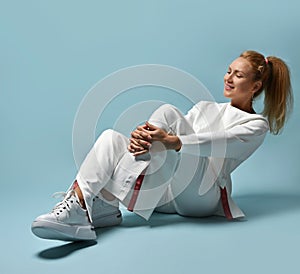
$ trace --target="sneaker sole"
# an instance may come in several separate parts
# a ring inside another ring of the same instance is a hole
[[[54,240],[72,241],[93,240],[97,238],[96,234],[92,226],[69,225],[65,224],[58,223],[42,220],[44,221],[34,221],[31,228],[33,234],[40,238]]]
[[[119,225],[122,221],[122,215],[120,211],[120,209],[113,214],[102,216],[96,216],[93,218],[92,225],[96,228],[101,228],[106,227]]]

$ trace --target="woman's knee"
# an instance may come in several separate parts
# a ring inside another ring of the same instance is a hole
[[[112,137],[114,133],[115,132],[111,129],[107,129],[103,131],[98,137],[95,143],[96,145],[100,142],[104,140],[106,140]]]
[[[101,134],[101,136],[105,136],[109,137],[115,135],[117,132],[115,130],[111,129],[108,129],[104,130]]]
[[[154,113],[156,112],[163,113],[167,114],[175,112],[178,112],[178,109],[174,106],[170,104],[164,104],[159,107],[157,109]]]
[[[117,131],[116,131],[112,129],[105,129],[100,135],[95,143],[96,146],[102,144],[100,145],[106,144],[111,144],[115,143],[128,142],[127,138],[123,135]]]
[[[165,105],[161,105],[151,116],[149,120],[149,122],[161,128],[163,128],[167,127],[179,119],[183,117],[182,113],[174,106],[170,104],[163,104]]]

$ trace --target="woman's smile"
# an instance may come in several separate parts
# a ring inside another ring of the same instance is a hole
[[[226,91],[231,91],[234,87],[234,86],[229,84],[226,82],[225,81],[224,88]]]

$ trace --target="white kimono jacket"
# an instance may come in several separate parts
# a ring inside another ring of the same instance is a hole
[[[194,130],[194,134],[177,134],[183,144],[178,155],[181,161],[185,156],[186,160],[179,172],[178,157],[176,162],[174,157],[167,157],[163,167],[157,172],[145,177],[135,208],[134,212],[145,218],[149,218],[155,206],[153,205],[158,205],[163,192],[172,184],[177,195],[187,186],[189,182],[195,179],[199,180],[199,195],[205,195],[215,183],[222,188],[226,187],[228,191],[227,196],[230,209],[233,218],[244,217],[243,212],[236,206],[231,197],[231,173],[257,149],[262,143],[269,128],[267,120],[261,114],[250,114],[233,107],[228,103],[218,104],[214,102],[204,102],[202,101],[193,107],[184,117],[188,123]],[[216,214],[224,215],[223,208],[220,206]],[[191,156],[200,157],[198,162]],[[201,169],[195,167],[201,165],[206,167]],[[144,190],[150,190],[150,193]],[[175,152],[167,152],[171,154]]]
[[[233,218],[244,217],[243,212],[236,206],[231,197],[231,173],[261,145],[269,128],[267,119],[259,114],[250,114],[234,107],[229,103],[220,103],[202,101],[197,104],[184,116],[178,113],[178,119],[181,119],[180,129],[173,133],[180,138],[182,146],[179,152],[171,151],[166,151],[151,154],[151,162],[148,154],[137,158],[125,152],[115,169],[110,182],[106,184],[105,188],[110,191],[127,207],[134,192],[133,188],[139,174],[144,171],[145,177],[134,206],[133,211],[146,219],[150,217],[154,209],[159,206],[163,196],[171,186],[174,197],[187,188],[192,180],[199,180],[199,186],[198,195],[203,196],[214,186],[218,186],[227,191],[228,203]],[[77,179],[85,197],[92,196],[88,194],[91,188],[94,194],[101,189],[88,186],[87,181],[79,174]],[[224,215],[222,207],[215,214]],[[88,210],[91,206],[87,200]]]

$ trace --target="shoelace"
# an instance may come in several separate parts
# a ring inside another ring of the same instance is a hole
[[[52,195],[53,198],[63,198],[63,200],[57,204],[55,206],[52,210],[52,212],[56,212],[58,214],[62,212],[64,211],[62,210],[68,210],[69,212],[71,207],[70,204],[73,203],[73,200],[68,199],[72,196],[72,192],[68,193],[64,192],[57,192]],[[57,211],[59,211],[58,213]]]
[[[68,194],[65,192],[56,192],[52,194],[52,198],[58,199],[59,198],[66,198],[64,197]]]

